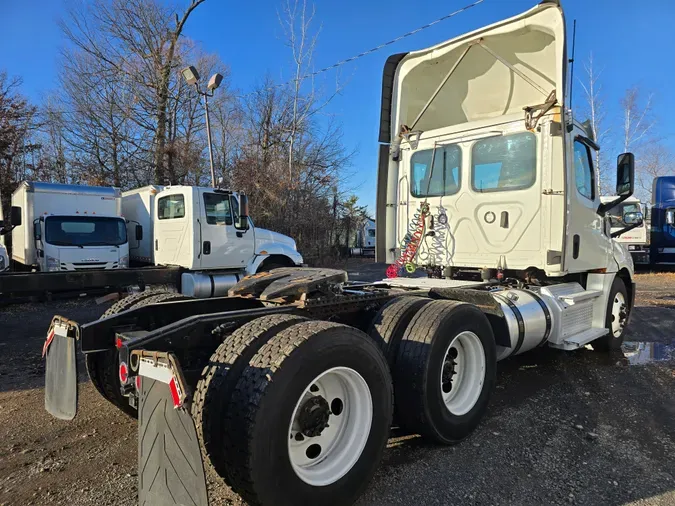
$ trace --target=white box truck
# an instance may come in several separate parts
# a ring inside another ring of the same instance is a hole
[[[139,241],[130,238],[130,254],[134,263],[161,266],[176,266],[182,268],[180,287],[183,294],[195,297],[211,297],[225,295],[228,289],[246,275],[278,267],[300,266],[304,262],[293,238],[255,226],[248,216],[248,210],[241,211],[241,198],[246,202],[246,197],[230,190],[188,186],[146,187],[125,192],[122,198],[122,215],[128,220],[129,236],[141,237]],[[133,228],[141,225],[143,234],[133,234]],[[240,219],[242,211],[245,216],[245,220]]]
[[[22,182],[12,195],[12,206],[21,209],[21,223],[12,229],[12,259],[24,269],[35,269],[42,272],[71,271],[98,269],[120,269],[128,267],[129,251],[125,221],[121,216],[121,192],[118,188],[85,186],[35,182]]]

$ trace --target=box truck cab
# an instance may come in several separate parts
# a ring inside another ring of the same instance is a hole
[[[653,182],[650,242],[650,250],[651,262],[657,264],[675,264],[675,176],[664,176],[655,178]]]
[[[12,205],[21,209],[21,223],[12,229],[12,259],[21,266],[46,272],[97,269],[118,269],[128,267],[129,251],[125,221],[121,216],[121,192],[118,188],[84,186],[34,182],[22,182],[12,195]]]
[[[646,222],[643,222],[620,235],[613,237],[617,242],[627,248],[631,255],[635,264],[649,264],[649,252],[648,229]],[[608,210],[607,215],[610,224],[611,232],[613,235],[624,229],[627,225],[623,220],[624,215],[628,213],[641,213],[646,214],[643,210],[643,206],[640,200],[634,197],[630,197],[614,207]],[[608,203],[616,200],[617,196],[602,196],[600,199],[602,203]]]
[[[292,238],[272,231],[256,227],[248,215],[247,196],[228,190],[189,186],[173,186],[163,187],[149,186],[136,190],[125,192],[122,201],[122,209],[130,228],[142,224],[143,232],[138,240],[131,239],[130,251],[134,262],[183,267],[187,272],[182,273],[181,284],[183,293],[190,296],[207,297],[222,295],[243,276],[277,267],[302,265],[303,260]]]

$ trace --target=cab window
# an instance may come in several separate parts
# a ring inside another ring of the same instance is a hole
[[[185,210],[184,195],[179,194],[162,197],[158,200],[157,207],[158,219],[162,220],[167,219],[183,218],[185,215]]]
[[[494,137],[477,141],[472,147],[472,188],[478,192],[489,192],[518,190],[531,187],[536,179],[536,139],[533,133],[526,132],[516,134]]]
[[[207,224],[214,225],[233,225],[230,201],[230,194],[203,193],[203,197]]]
[[[579,141],[575,141],[574,146],[574,155],[575,177],[576,186],[579,193],[590,200],[594,200],[595,196],[595,184],[592,160],[589,147]]]
[[[414,153],[411,158],[411,194],[415,197],[448,196],[458,192],[460,181],[461,149],[456,144],[436,147],[435,156],[432,149],[423,150]],[[430,165],[433,157],[433,171]]]

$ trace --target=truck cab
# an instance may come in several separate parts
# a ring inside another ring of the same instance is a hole
[[[657,264],[675,264],[675,176],[662,176],[654,179],[653,183],[652,200],[650,242],[650,250],[651,262]]]
[[[541,278],[555,278],[597,270],[632,273],[632,260],[611,238],[599,193],[594,159],[599,148],[588,131],[564,105],[568,79],[564,20],[558,2],[543,2],[526,13],[426,49],[390,57],[384,69],[377,204],[377,259],[399,266],[395,275],[421,267],[449,274],[463,270],[480,270],[493,278],[495,273],[534,273]],[[625,156],[617,168],[621,179],[632,170],[632,156]],[[416,249],[413,262],[407,252]],[[620,198],[633,191],[627,187]]]
[[[635,264],[648,264],[650,260],[649,257],[649,245],[648,228],[645,220],[642,223],[619,235],[614,237],[616,241],[627,249],[631,255]],[[626,228],[627,224],[624,221],[624,215],[631,213],[642,213],[645,217],[644,206],[638,198],[630,197],[614,207],[608,210],[607,215],[610,225],[611,234],[615,234]],[[607,203],[617,199],[617,196],[602,196],[600,198],[602,203]]]
[[[303,260],[292,238],[272,231],[256,227],[248,214],[246,197],[230,190],[188,186],[169,186],[158,192],[155,197],[153,227],[154,245],[154,264],[159,265],[170,265],[179,266],[193,272],[183,274],[182,285],[189,295],[197,296],[208,291],[210,296],[214,296],[236,283],[241,276],[276,267],[301,265]]]

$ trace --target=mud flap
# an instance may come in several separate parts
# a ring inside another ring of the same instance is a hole
[[[138,472],[139,506],[208,506],[208,500],[204,470],[196,429],[189,411],[184,407],[174,408],[171,391],[167,384],[147,377],[141,377],[139,404],[139,436],[138,451],[139,461]]]
[[[55,322],[50,329],[43,350],[46,357],[45,390],[45,409],[54,417],[65,420],[71,420],[76,416],[78,395],[78,376],[76,354],[76,339],[69,335],[69,327]]]

